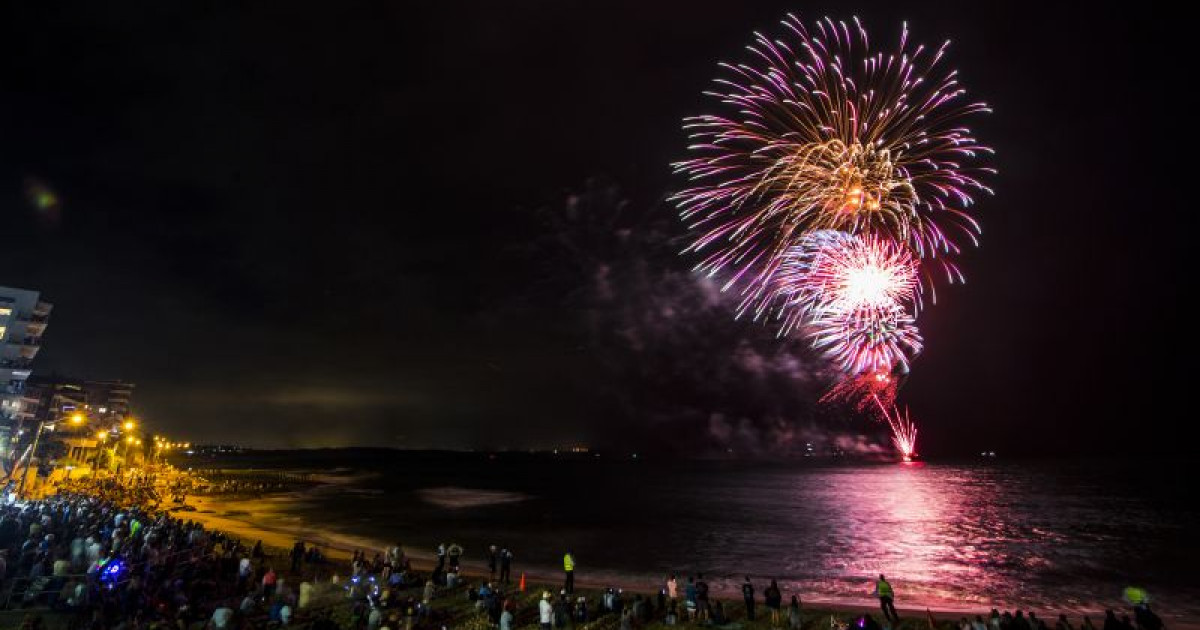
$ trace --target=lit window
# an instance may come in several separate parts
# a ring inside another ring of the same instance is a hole
[[[0,340],[3,340],[4,336],[5,336],[6,328],[5,326],[0,326]]]
[[[6,317],[10,316],[12,312],[11,308],[7,307],[0,307],[0,317]]]

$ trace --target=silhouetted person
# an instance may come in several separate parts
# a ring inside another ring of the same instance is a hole
[[[1139,630],[1162,630],[1164,627],[1162,620],[1154,613],[1150,609],[1149,605],[1144,603],[1134,607],[1135,621]]]
[[[291,558],[292,564],[291,569],[293,573],[299,572],[302,567],[302,563],[305,556],[306,549],[303,541],[298,540],[295,544],[291,552]]]
[[[782,603],[782,594],[777,584],[776,580],[772,579],[769,585],[764,591],[764,603],[766,608],[770,611],[771,619],[771,623],[774,625],[779,623],[780,611]]]
[[[744,584],[742,586],[742,591],[744,599],[747,617],[748,621],[755,621],[755,609],[754,588],[749,576],[746,576]]]
[[[511,551],[505,548],[501,550],[499,558],[500,566],[500,581],[506,584],[510,582],[511,566],[513,555]]]
[[[875,595],[879,598],[880,602],[881,610],[886,620],[895,623],[899,623],[899,617],[894,605],[894,590],[883,574],[880,574],[876,584]]]

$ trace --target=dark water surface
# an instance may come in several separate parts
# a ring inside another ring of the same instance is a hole
[[[768,464],[514,457],[374,455],[335,462],[362,472],[378,473],[346,487],[310,493],[288,507],[313,525],[431,550],[439,541],[459,541],[478,559],[488,544],[509,545],[525,566],[556,567],[565,548],[574,549],[582,576],[625,576],[657,582],[666,574],[701,572],[731,597],[743,574],[776,579],[808,601],[868,602],[872,575],[885,572],[897,587],[900,606],[987,611],[993,606],[1053,611],[1094,611],[1119,604],[1120,589],[1133,583],[1148,588],[1162,613],[1173,619],[1200,619],[1200,512],[1186,497],[1193,495],[1184,462],[1059,461],[878,464],[809,461]]]

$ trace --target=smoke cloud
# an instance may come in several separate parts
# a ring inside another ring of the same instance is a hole
[[[721,291],[721,279],[692,272],[691,260],[678,254],[684,247],[684,230],[671,206],[663,201],[644,211],[633,206],[612,181],[593,179],[582,189],[540,210],[547,233],[527,255],[545,265],[550,290],[563,296],[564,326],[582,331],[581,342],[594,361],[603,410],[601,442],[628,435],[659,449],[696,454],[794,454],[811,449],[870,453],[883,449],[859,431],[878,432],[850,412],[817,404],[835,375],[828,364],[801,339],[776,337],[774,329],[759,322],[734,319],[737,290]]]

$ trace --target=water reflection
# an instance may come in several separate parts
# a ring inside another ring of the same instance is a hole
[[[390,500],[311,506],[313,516],[327,522],[330,514],[354,514],[352,526],[386,541],[399,536],[415,545],[436,546],[438,533],[449,531],[470,550],[496,543],[512,545],[529,565],[556,566],[562,548],[569,546],[591,576],[632,576],[649,584],[667,574],[704,572],[717,590],[735,597],[742,575],[779,579],[784,589],[809,601],[868,602],[874,576],[885,572],[897,590],[897,605],[978,611],[994,606],[1059,611],[1098,610],[1119,604],[1120,589],[1132,582],[1148,587],[1163,607],[1191,617],[1200,616],[1200,600],[1186,588],[1200,555],[1190,536],[1200,528],[1195,508],[1181,501],[1171,469],[1055,462],[1048,465],[740,465],[734,464],[608,465],[532,462],[425,468],[377,479]],[[516,493],[528,500],[447,510],[421,500],[420,490],[435,484]]]

